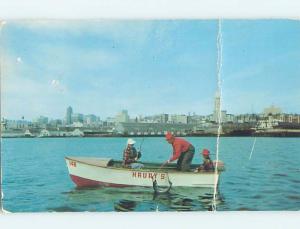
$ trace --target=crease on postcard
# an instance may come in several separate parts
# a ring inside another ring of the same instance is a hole
[[[219,153],[220,139],[220,135],[222,131],[221,118],[222,90],[221,79],[222,59],[222,45],[223,47],[222,38],[222,20],[218,18],[218,25],[217,42],[216,47],[217,45],[217,66],[216,64],[217,70],[217,90],[216,95],[218,103],[217,106],[218,124],[218,128],[216,146],[216,157],[215,176],[213,202],[212,207],[213,211],[216,211],[217,188],[218,180],[218,171]]]

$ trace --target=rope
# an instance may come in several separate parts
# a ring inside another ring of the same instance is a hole
[[[249,158],[249,160],[251,160],[252,154],[253,153],[256,141],[256,137],[255,136],[254,140],[251,151]]]
[[[218,22],[218,26],[217,45],[218,54],[217,63],[217,90],[220,97],[220,101],[218,111],[218,129],[216,147],[216,162],[214,174],[214,192],[213,197],[212,210],[215,211],[217,210],[216,198],[217,198],[218,175],[218,173],[219,152],[220,136],[222,126],[221,125],[221,100],[222,96],[221,83],[221,78],[222,58],[222,34],[221,19],[219,19]]]

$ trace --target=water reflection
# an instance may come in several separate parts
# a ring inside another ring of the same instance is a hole
[[[84,211],[89,211],[90,208],[94,211],[103,211],[103,205],[112,207],[106,207],[107,210],[116,211],[208,211],[212,210],[213,198],[213,189],[207,188],[172,188],[169,193],[155,194],[152,188],[143,188],[139,187],[129,188],[112,188],[104,187],[102,188],[76,188],[68,192],[63,193],[67,199],[67,204],[73,209]],[[224,201],[219,192],[217,194],[217,199],[216,203],[217,207],[224,204]]]
[[[115,212],[116,211],[120,211],[124,212],[129,211],[134,211],[136,206],[137,206],[137,202],[128,200],[120,200],[119,202],[114,205]]]

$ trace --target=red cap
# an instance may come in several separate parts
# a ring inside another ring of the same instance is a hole
[[[202,155],[207,156],[211,153],[210,152],[208,149],[203,149],[202,154]]]
[[[165,136],[167,141],[168,140],[169,140],[173,138],[173,136],[171,132],[167,132]]]

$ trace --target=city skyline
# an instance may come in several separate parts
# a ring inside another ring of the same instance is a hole
[[[1,126],[3,137],[79,137],[124,136],[143,135],[160,136],[164,133],[170,130],[179,135],[190,135],[205,136],[213,134],[217,134],[219,126],[219,119],[217,114],[219,110],[219,96],[215,97],[215,108],[213,113],[205,116],[196,114],[158,114],[150,116],[131,117],[127,110],[122,110],[113,117],[104,120],[93,114],[74,113],[72,106],[68,106],[64,117],[60,119],[50,119],[44,116],[40,116],[34,120],[30,121],[24,119],[20,120],[1,119]],[[230,114],[225,111],[221,111],[221,116],[222,134],[248,136],[254,134],[270,134],[276,136],[298,136],[300,124],[300,114],[285,114],[280,107],[271,106],[264,108],[263,113],[257,114],[244,114],[236,115]]]
[[[144,118],[153,117],[159,115],[170,115],[168,116],[177,115],[184,115],[188,117],[195,116],[199,116],[206,117],[211,116],[212,119],[216,119],[216,110],[212,110],[209,114],[203,114],[194,112],[194,111],[182,113],[170,113],[166,112],[164,113],[142,114],[136,115],[132,115],[129,110],[123,109],[121,109],[116,113],[111,116],[105,117],[100,114],[94,113],[85,113],[84,111],[76,110],[71,106],[69,104],[69,106],[65,108],[65,112],[59,117],[47,116],[42,114],[38,114],[31,119],[29,119],[24,116],[18,117],[20,118],[15,119],[8,117],[3,117],[2,115],[2,119],[9,120],[17,120],[34,121],[40,118],[46,118],[50,120],[61,120],[66,122],[66,124],[70,124],[73,115],[77,116],[78,115],[82,115],[83,117],[94,116],[100,120],[103,121],[114,119],[123,112],[127,112],[128,115],[131,121],[132,120],[138,118]],[[284,114],[300,115],[297,113],[288,113],[283,110],[279,107],[276,106],[275,107],[273,103],[272,105],[266,107],[261,111],[257,113],[250,113],[252,112],[236,114],[231,113],[226,110],[221,110],[221,112],[225,112],[225,114],[230,115],[236,116],[243,115],[255,115],[266,114],[266,110],[275,110],[280,112],[277,113]],[[71,108],[71,113],[67,111]]]
[[[23,116],[29,119],[35,118],[37,114],[60,119],[65,113],[65,108],[70,105],[76,110],[81,110],[88,114],[98,114],[104,118],[113,116],[123,109],[129,110],[132,116],[147,114],[152,115],[161,113],[186,114],[190,112],[206,115],[213,113],[216,86],[216,52],[217,20],[186,20],[128,21],[107,20],[103,21],[68,22],[64,21],[42,21],[38,22],[18,21],[8,23],[2,30],[2,40],[4,56],[2,63],[3,71],[1,97],[1,116],[17,119]],[[237,21],[226,20],[222,21],[223,65],[221,72],[222,84],[222,109],[234,114],[251,113],[258,113],[271,104],[281,107],[286,113],[300,113],[300,93],[295,86],[300,84],[299,73],[300,51],[299,36],[300,27],[299,22],[290,20],[273,20],[266,22],[258,20],[241,20]],[[289,93],[277,93],[285,90]]]

